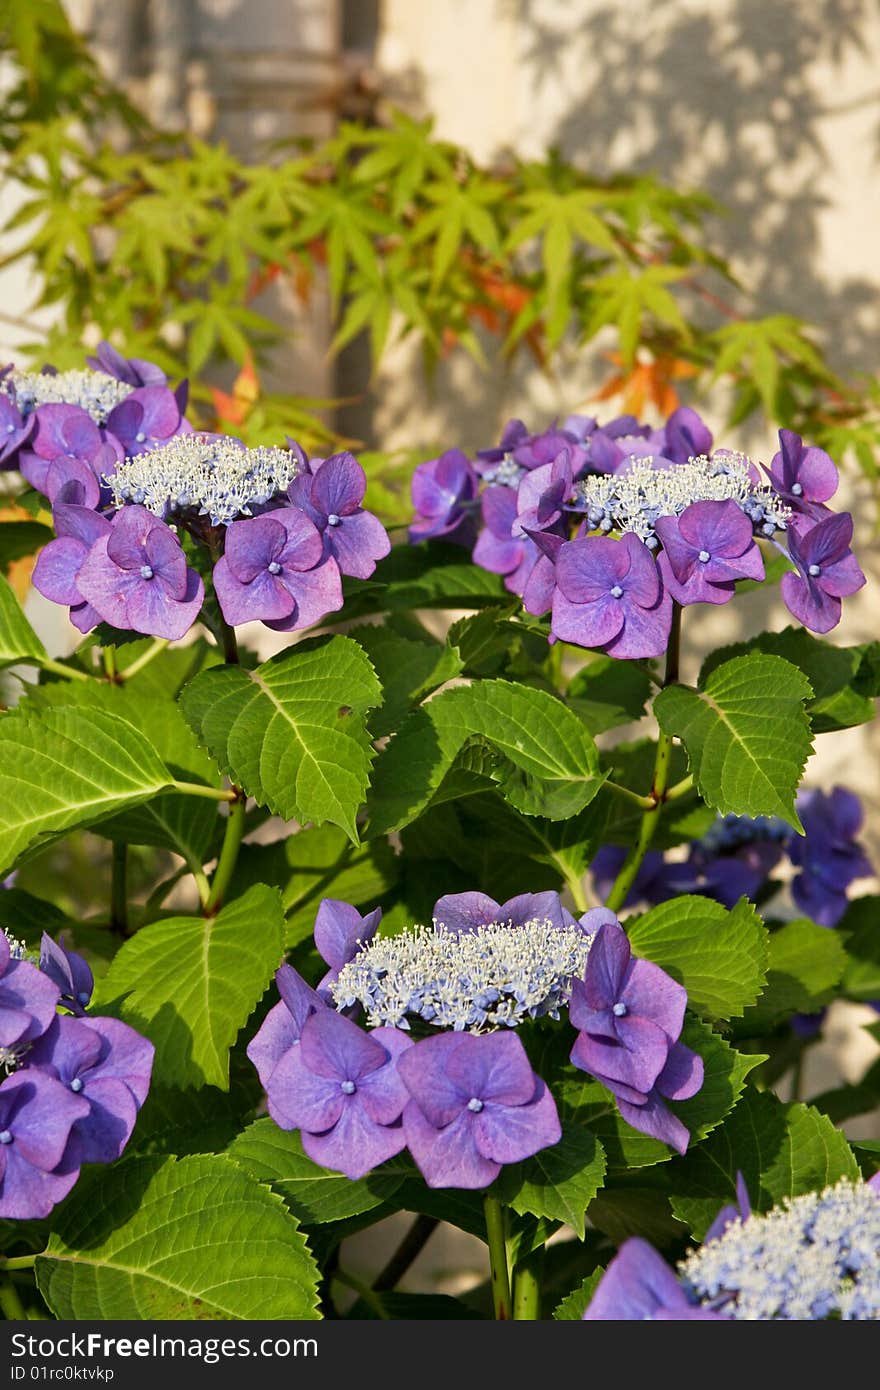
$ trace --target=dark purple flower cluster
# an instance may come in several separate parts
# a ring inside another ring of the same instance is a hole
[[[210,551],[216,595],[227,624],[261,621],[280,631],[302,630],[342,607],[342,574],[366,579],[391,547],[383,526],[362,504],[367,482],[361,467],[348,452],[312,460],[290,440],[290,449],[247,449],[235,438],[195,433],[184,417],[186,386],[172,392],[159,368],[137,359],[125,360],[104,342],[89,371],[29,374],[9,370],[0,382],[0,459],[20,472],[52,505],[56,536],[38,557],[33,584],[48,599],[69,607],[71,622],[84,633],[101,623],[172,641],[181,638],[200,616],[205,585],[182,545],[183,532]]]
[[[780,446],[761,482],[759,470],[744,456],[714,447],[711,433],[695,411],[682,406],[657,430],[624,415],[601,426],[590,417],[573,416],[539,434],[530,434],[520,420],[509,421],[498,447],[479,451],[473,463],[457,448],[417,467],[411,492],[416,514],[409,533],[412,541],[441,537],[472,546],[474,562],[499,575],[532,615],[551,614],[551,637],[623,658],[649,658],[664,652],[669,636],[673,604],[727,603],[741,580],[763,581],[766,572],[758,541],[770,542],[788,556],[794,568],[782,578],[782,595],[791,612],[812,631],[826,632],[840,620],[841,600],[866,582],[851,551],[852,519],[848,514],[833,515],[826,504],[836,491],[838,472],[828,455],[788,430],[779,430]]]
[[[731,909],[742,896],[754,900],[768,888],[770,876],[785,855],[796,871],[789,886],[796,908],[821,926],[837,927],[849,903],[848,890],[855,880],[873,875],[875,869],[858,838],[864,816],[859,798],[847,789],[837,785],[828,792],[812,789],[800,792],[795,803],[805,831],[801,837],[779,818],[728,815],[719,819],[702,838],[692,843],[684,860],[672,861],[659,851],[648,851],[624,905],[657,904],[681,894],[705,895]],[[597,896],[606,897],[628,853],[623,847],[608,845],[599,850],[592,861],[591,870]]]
[[[119,1020],[86,1014],[93,983],[88,965],[79,955],[43,936],[38,966],[25,958],[24,950],[0,930],[0,1064],[7,1074],[0,1085],[0,1218],[41,1219],[73,1188],[83,1163],[107,1163],[119,1157],[128,1142],[149,1087],[154,1054],[153,1044]]]
[[[434,941],[421,930],[385,939],[375,937],[381,914],[378,908],[364,918],[346,902],[322,901],[314,939],[330,970],[315,991],[286,963],[275,975],[281,997],[246,1050],[267,1093],[269,1112],[281,1128],[300,1130],[304,1151],[318,1163],[357,1178],[407,1148],[429,1186],[478,1189],[490,1186],[505,1164],[519,1162],[560,1141],[561,1129],[554,1099],[530,1063],[514,1027],[532,1017],[547,1017],[546,998],[570,1000],[572,1021],[580,1030],[571,1061],[595,1074],[614,1093],[624,1117],[638,1129],[666,1140],[683,1153],[689,1133],[660,1100],[693,1096],[702,1083],[701,1059],[679,1042],[687,992],[652,963],[631,960],[625,936],[612,914],[597,908],[576,922],[555,893],[525,894],[503,905],[477,892],[446,896],[435,907]],[[370,957],[363,974],[382,981],[381,993],[367,989],[367,1030],[352,1019],[345,975]],[[583,977],[558,981],[563,960],[578,960]],[[406,1014],[421,1018],[433,1031],[414,1040]],[[531,957],[557,934],[559,959]],[[383,1007],[401,1020],[398,1025],[381,1022]]]

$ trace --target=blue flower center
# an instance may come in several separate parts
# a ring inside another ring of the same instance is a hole
[[[704,564],[708,563],[710,561],[711,557],[710,553],[704,549],[700,551],[698,557],[700,562]]]
[[[154,572],[151,566],[145,564],[140,567],[140,575],[145,580],[151,580],[154,576]]]
[[[621,1001],[617,1001],[612,1008],[612,1012],[615,1017],[622,1017],[627,1015],[628,1011],[627,1005]]]
[[[354,1082],[350,1080],[346,1080],[340,1083],[340,1090],[346,1095],[350,1095],[354,1094],[356,1090],[356,1086]]]
[[[799,482],[795,482],[791,487],[791,491],[793,495],[800,496],[803,494],[803,486]]]
[[[809,565],[808,572],[811,577],[818,577],[821,573],[821,567],[817,564],[814,563]]]
[[[615,584],[610,591],[611,596],[616,599],[620,599],[623,594],[623,590],[621,586],[617,584]]]
[[[6,428],[7,429],[7,433],[11,433],[15,431],[15,426],[13,423],[9,423]]]
[[[272,560],[267,567],[269,573],[276,575],[280,573],[282,569],[281,564],[274,560]]]
[[[146,436],[143,431],[138,431],[135,436],[136,442],[141,443],[145,442]]]
[[[341,523],[342,519],[338,514],[333,513],[329,514],[327,519],[328,523],[331,527],[338,527]]]
[[[78,1093],[83,1090],[83,1080],[79,1077],[75,1077],[70,1083],[70,1088],[73,1092]]]
[[[5,1145],[11,1143],[13,1138],[12,1133],[7,1129],[0,1131],[0,1143]]]
[[[84,1006],[88,1004],[91,996],[89,992],[85,991],[80,991],[75,998]]]
[[[472,1097],[467,1104],[467,1109],[472,1113],[480,1113],[484,1107],[484,1102],[480,1099],[476,1097]]]

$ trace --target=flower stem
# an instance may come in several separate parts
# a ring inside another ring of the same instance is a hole
[[[515,1320],[540,1320],[541,1310],[541,1278],[544,1260],[544,1247],[540,1246],[515,1270],[514,1281],[513,1315]]]
[[[238,799],[238,793],[235,788],[217,788],[205,784],[174,781],[170,786],[179,794],[204,797],[213,800],[232,803]]]
[[[125,682],[138,673],[169,645],[168,640],[163,638],[157,638],[144,652],[129,665],[119,672],[118,677],[119,681]]]
[[[19,1270],[33,1269],[37,1256],[35,1254],[16,1257],[0,1258],[0,1270],[8,1272]]]
[[[653,838],[667,794],[673,744],[672,736],[659,733],[651,788],[647,798],[649,805],[643,812],[638,838],[619,872],[606,901],[606,907],[615,912],[619,911],[629,894]],[[678,682],[681,630],[681,608],[673,603],[672,621],[667,652],[664,687]]]
[[[656,803],[651,795],[642,795],[610,780],[605,780],[604,787],[616,794],[623,797],[643,809],[652,809]]]
[[[439,1219],[425,1215],[418,1215],[403,1238],[400,1244],[373,1282],[374,1292],[380,1292],[393,1289],[409,1268],[420,1253],[439,1224]]]
[[[43,669],[64,678],[72,680],[91,680],[87,672],[66,665],[49,657],[41,657],[36,659],[39,666]]]
[[[103,663],[105,676],[108,681],[115,684],[117,680],[117,673],[116,650],[114,646],[107,646],[103,648]]]
[[[380,1320],[389,1320],[389,1314],[385,1309],[380,1298],[370,1286],[347,1271],[337,1267],[332,1276],[333,1280],[342,1284],[357,1293],[360,1297],[372,1310]]]
[[[27,1320],[27,1315],[18,1292],[12,1280],[8,1279],[0,1283],[0,1307],[6,1320]]]
[[[206,913],[212,913],[217,911],[228,888],[236,865],[245,825],[246,795],[240,788],[232,787],[237,796],[231,804],[226,822],[223,842],[205,908]]]
[[[110,926],[113,932],[125,939],[128,935],[128,905],[127,896],[128,858],[127,853],[128,847],[126,843],[112,842],[111,900]]]
[[[511,1297],[506,1242],[506,1213],[504,1208],[498,1201],[487,1194],[484,1199],[484,1211],[489,1251],[491,1283],[495,1320],[511,1320]]]
[[[239,664],[239,654],[235,629],[227,623],[221,617],[221,624],[223,651],[226,664]]]
[[[684,796],[693,789],[694,783],[694,779],[693,774],[689,774],[682,779],[667,791],[664,798],[666,802],[674,801]]]

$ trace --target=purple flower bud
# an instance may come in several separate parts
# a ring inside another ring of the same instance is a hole
[[[411,542],[444,537],[469,546],[473,539],[472,509],[477,495],[479,480],[471,462],[461,450],[450,449],[437,458],[421,464],[417,467],[412,478],[411,493],[416,515],[408,530]]]
[[[91,998],[94,986],[92,971],[82,956],[58,943],[44,932],[41,939],[39,968],[57,985],[61,993],[60,1003],[74,1015],[82,1017]]]

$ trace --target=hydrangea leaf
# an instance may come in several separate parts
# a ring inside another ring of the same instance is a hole
[[[383,692],[383,704],[369,717],[370,731],[377,738],[393,733],[410,709],[431,692],[460,673],[462,666],[461,659],[453,648],[434,642],[414,641],[402,636],[385,626],[369,626],[359,627],[353,636],[369,657],[381,684]]]
[[[250,1177],[225,1156],[143,1157],[87,1171],[57,1217],[46,1251],[35,1262],[39,1290],[57,1318],[73,1320],[225,1320],[317,1318],[318,1270],[297,1222],[278,1196]]]
[[[715,812],[702,801],[693,789],[665,806],[651,842],[652,849],[665,849],[702,837],[716,819]],[[601,765],[615,783],[642,794],[649,794],[652,785],[657,753],[657,739],[644,738],[615,745],[601,754]],[[605,842],[629,848],[638,837],[641,827],[642,809],[620,796],[609,792],[602,795],[608,803],[608,819]],[[687,774],[687,755],[680,745],[674,743],[671,754],[669,780],[672,786]]]
[[[656,963],[687,989],[689,1007],[706,1018],[729,1019],[739,1017],[748,1006],[753,1005],[764,987],[767,967],[769,934],[751,904],[743,898],[732,911],[703,896],[681,896],[658,905],[626,927],[634,953]]]
[[[473,564],[456,544],[432,541],[414,546],[394,546],[390,554],[378,563],[373,576],[369,581],[346,580],[344,587],[346,599],[343,611],[345,619],[381,612],[407,612],[415,608],[481,609],[491,605],[509,603],[510,596],[499,577]]]
[[[697,1239],[701,1239],[723,1204],[736,1201],[735,1188],[737,1171],[743,1173],[754,1210],[765,1211],[784,1198],[822,1189],[842,1178],[859,1179],[858,1164],[843,1134],[818,1109],[799,1103],[782,1104],[772,1093],[749,1089],[725,1124],[698,1149],[672,1164],[668,1172],[673,1210]]]
[[[654,712],[663,731],[682,738],[697,787],[705,801],[723,814],[778,815],[802,832],[794,801],[807,757],[812,749],[810,726],[803,702],[813,694],[810,683],[799,669],[779,656],[755,653],[728,661],[711,671],[697,690],[676,684],[661,691],[654,700]]]
[[[737,1052],[705,1024],[689,1019],[683,1029],[681,1040],[702,1056],[705,1071],[703,1087],[692,1099],[670,1104],[671,1108],[691,1132],[691,1147],[703,1139],[720,1124],[742,1096],[748,1074],[766,1058],[760,1054],[746,1055]],[[584,1073],[570,1076],[563,1082],[559,1098],[578,1123],[589,1127],[603,1143],[610,1171],[648,1166],[673,1158],[675,1153],[667,1145],[635,1130],[620,1117],[610,1091]]]
[[[260,804],[286,819],[337,823],[357,842],[356,813],[365,796],[373,754],[365,722],[366,712],[381,702],[381,690],[371,663],[361,647],[348,637],[306,640],[251,671],[230,665],[200,673],[182,692],[181,703],[186,719],[226,773]]]
[[[766,989],[754,1006],[747,1009],[736,1031],[756,1037],[768,1031],[780,1020],[796,1012],[812,1013],[828,1003],[841,979],[847,962],[846,950],[839,935],[806,919],[800,919],[786,924],[770,934]]]
[[[253,1076],[243,1084],[233,1082],[229,1092],[220,1093],[214,1087],[195,1090],[153,1084],[140,1112],[128,1152],[146,1155],[171,1153],[179,1157],[192,1153],[222,1153],[254,1114],[264,1095],[252,1068]]]
[[[174,697],[185,672],[192,669],[193,657],[181,668],[179,650],[161,654],[137,677],[120,685],[104,682],[50,683],[34,688],[27,697],[27,706],[39,710],[74,704],[84,709],[96,709],[126,720],[149,740],[156,752],[176,779],[219,786],[221,778],[214,762],[199,744],[184,718]],[[102,822],[98,833],[125,843],[152,845],[172,850],[199,866],[207,859],[218,827],[217,805],[210,800],[168,792]]]
[[[843,981],[843,992],[850,998],[869,1002],[880,998],[880,896],[865,896],[852,902],[840,924],[840,931],[845,934],[847,961]]]
[[[7,519],[8,513],[0,526],[0,570],[5,576],[16,561],[33,555],[43,546],[53,539],[54,533],[52,528],[35,521]]]
[[[568,686],[567,699],[573,709],[579,714],[594,735],[624,724],[640,720],[645,713],[645,708],[653,687],[647,671],[634,663],[598,655],[577,673]]]
[[[604,1267],[597,1267],[574,1289],[558,1304],[552,1315],[554,1320],[581,1320],[604,1273]]]
[[[229,1087],[229,1051],[281,962],[284,943],[284,920],[279,891],[257,884],[241,897],[226,905],[215,917],[178,917],[163,919],[144,927],[120,949],[100,987],[100,1008],[112,1010],[155,1043],[154,1078],[164,1085],[186,1087],[210,1084],[225,1090]]]
[[[604,1149],[594,1133],[570,1120],[563,1123],[563,1134],[558,1143],[542,1150],[524,1162],[505,1166],[491,1190],[500,1201],[522,1215],[532,1215],[568,1223],[583,1240],[587,1208],[604,1181],[606,1166]]]
[[[226,1152],[255,1179],[268,1184],[283,1198],[294,1215],[305,1225],[319,1225],[341,1220],[367,1212],[383,1204],[398,1190],[406,1173],[406,1169],[392,1159],[360,1180],[352,1181],[339,1172],[330,1171],[313,1162],[303,1151],[299,1132],[281,1130],[271,1118],[265,1117],[257,1120],[235,1138]]]
[[[25,616],[12,588],[4,576],[0,573],[0,668],[20,662],[37,664],[47,656],[45,648]]]
[[[604,780],[598,765],[598,753],[594,740],[577,716],[546,692],[500,680],[488,680],[442,692],[408,717],[376,763],[370,807],[370,833],[383,834],[408,824],[430,803],[460,752],[470,740],[480,739],[504,759],[493,766],[491,775],[509,802],[523,813],[558,820],[577,814],[596,796]]]
[[[7,869],[27,850],[41,848],[50,840],[76,827],[91,826],[148,800],[171,785],[174,779],[142,732],[120,718],[95,709],[64,706],[39,713],[23,708],[0,717],[0,868]]]
[[[722,662],[752,651],[778,655],[798,667],[810,682],[813,696],[805,703],[814,734],[835,731],[869,722],[875,717],[874,699],[880,692],[877,681],[877,662],[880,643],[874,642],[848,647],[840,647],[814,636],[801,627],[790,626],[779,632],[764,632],[751,639],[748,644],[740,643],[719,649],[705,660],[701,673],[701,682]]]

